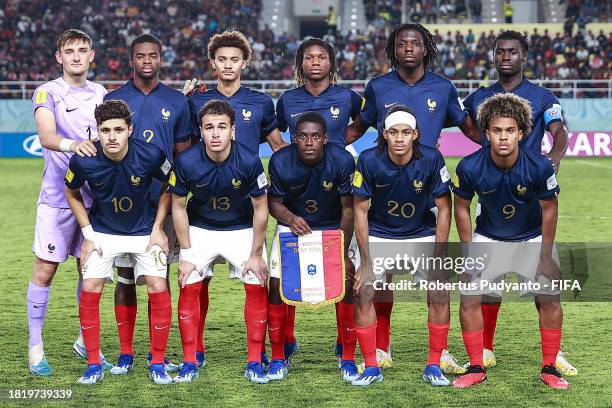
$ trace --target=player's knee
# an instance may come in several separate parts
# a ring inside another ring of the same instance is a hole
[[[98,293],[102,292],[103,287],[105,282],[105,279],[84,279],[82,285],[82,291],[87,292]]]
[[[157,293],[164,292],[167,290],[167,286],[165,278],[153,277],[147,276],[146,279],[147,288],[149,293]]]
[[[58,267],[58,263],[46,261],[41,259],[37,257],[33,268],[32,277],[31,281],[36,285],[42,287],[46,287],[50,285]]]
[[[460,306],[460,312],[465,313],[471,313],[476,311],[480,309],[480,297],[476,296],[463,296],[461,297]]]

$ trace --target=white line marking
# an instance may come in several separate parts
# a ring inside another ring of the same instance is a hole
[[[595,167],[607,169],[612,171],[612,166],[607,165],[599,163],[595,163],[587,160],[576,160],[577,163],[584,164]]]

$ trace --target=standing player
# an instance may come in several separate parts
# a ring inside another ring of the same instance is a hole
[[[133,80],[129,80],[126,84],[108,94],[104,100],[121,100],[127,103],[131,110],[134,130],[134,138],[154,145],[161,149],[170,160],[179,152],[190,146],[191,132],[188,101],[183,94],[161,83],[159,79],[159,71],[163,62],[161,41],[155,35],[143,34],[134,39],[130,46],[130,64],[133,68]],[[118,362],[111,370],[111,374],[125,374],[132,368],[134,356],[133,341],[137,304],[134,276],[134,259],[128,254],[118,258],[116,262],[119,276],[115,291],[115,312],[120,342],[120,354]],[[178,261],[178,244],[173,229],[171,217],[167,217],[164,227],[166,233],[170,240],[168,264]],[[155,181],[151,192],[156,203],[161,193],[161,184]],[[178,371],[178,366],[166,360],[166,369],[170,372]],[[151,305],[149,301],[148,306],[149,318],[151,313]],[[147,359],[151,359],[151,349]]]
[[[424,27],[417,23],[406,23],[394,26],[386,42],[385,51],[393,69],[388,73],[374,78],[368,82],[365,91],[365,102],[362,112],[346,130],[346,141],[348,145],[361,137],[370,126],[375,127],[380,135],[384,126],[384,119],[390,107],[401,104],[408,107],[416,114],[419,131],[419,144],[436,148],[441,130],[445,127],[458,126],[470,139],[479,143],[480,135],[472,118],[468,116],[464,109],[455,87],[449,80],[429,71],[438,61],[438,53],[434,36]],[[378,325],[377,332],[377,354],[382,366],[386,367],[392,364],[390,352],[390,323],[393,304],[392,293],[388,292],[383,297],[392,301],[375,302]],[[442,367],[446,373],[460,373],[464,371],[445,349],[442,358]],[[433,214],[428,214],[430,227],[435,226],[433,198],[429,203]]]
[[[287,318],[287,306],[282,302],[279,291],[280,283],[280,266],[276,234],[290,231],[299,236],[308,234],[315,230],[342,229],[345,237],[353,237],[353,202],[351,181],[355,166],[353,156],[337,144],[328,143],[327,122],[321,115],[315,112],[307,112],[299,116],[293,136],[293,144],[273,154],[269,164],[271,183],[269,198],[270,213],[278,222],[270,257],[270,287],[268,325],[272,351],[272,360],[267,377],[273,380],[282,380],[287,372],[285,346],[285,326]],[[346,284],[347,289],[345,298],[337,304],[342,328],[342,353],[339,357],[342,379],[350,382],[358,376],[355,361],[356,338],[355,334],[352,286],[354,267],[348,255],[348,245],[345,246]]]
[[[477,288],[481,289],[480,280],[492,282],[513,270],[523,278],[550,288],[550,280],[559,279],[558,257],[554,248],[558,209],[557,197],[559,190],[552,163],[539,153],[520,147],[520,140],[531,133],[532,110],[528,101],[511,93],[494,95],[481,104],[477,112],[477,119],[490,144],[465,158],[458,164],[454,181],[455,213],[458,233],[462,242],[487,243],[504,242],[503,247],[491,243],[487,248],[489,263],[475,280]],[[558,292],[554,292],[549,289],[536,293],[535,300],[538,305],[543,360],[540,378],[548,386],[558,389],[565,389],[570,387],[554,366],[561,340],[563,315]],[[466,388],[487,379],[483,361],[483,317],[481,309],[481,295],[491,292],[485,288],[477,291],[462,291],[460,314],[463,337],[470,362],[467,373],[452,382],[455,387]],[[475,231],[473,235],[469,203],[477,192],[481,205],[481,211],[477,218]]]
[[[163,224],[170,205],[170,194],[165,192],[160,199],[158,210],[148,194],[153,178],[165,183],[168,179],[171,166],[162,150],[153,145],[130,137],[132,131],[130,110],[124,102],[111,100],[103,103],[94,110],[101,141],[95,143],[98,152],[92,157],[72,156],[65,178],[67,201],[80,226],[85,239],[81,249],[83,262],[83,287],[79,309],[80,322],[88,355],[88,368],[79,380],[80,384],[93,384],[102,379],[103,375],[99,354],[100,346],[100,299],[105,282],[114,278],[113,264],[116,256],[129,252],[135,260],[135,278],[141,284],[146,284],[151,305],[151,341],[153,353],[150,369],[150,378],[157,384],[169,384],[172,380],[164,368],[164,355],[171,322],[171,304],[166,282],[166,265],[167,238],[163,231]],[[79,189],[87,182],[91,187],[94,199],[89,215]]]
[[[542,140],[546,131],[550,132],[553,138],[552,149],[547,155],[557,173],[559,169],[560,161],[566,151],[568,140],[568,131],[562,115],[560,102],[552,92],[532,83],[523,76],[523,65],[527,59],[529,51],[529,45],[525,36],[518,32],[509,30],[501,32],[496,38],[493,44],[493,51],[495,67],[498,74],[498,81],[486,88],[479,88],[468,96],[464,102],[466,110],[471,117],[475,119],[478,108],[486,99],[496,94],[510,92],[530,101],[533,121],[531,133],[523,138],[520,143],[521,148],[529,150],[537,154],[541,153]],[[496,366],[496,360],[493,353],[494,345],[494,337],[498,313],[501,305],[501,301],[486,299],[482,305],[482,309],[484,324],[484,361],[485,367]],[[565,375],[577,375],[577,370],[568,362],[560,351],[556,361],[557,368]],[[489,146],[488,140],[483,134],[482,139],[483,146]]]
[[[79,30],[69,29],[59,36],[57,42],[56,60],[62,67],[62,76],[38,87],[33,96],[34,115],[45,161],[42,184],[37,207],[35,235],[33,248],[36,258],[27,291],[27,306],[29,337],[29,370],[36,375],[47,376],[53,373],[45,357],[42,339],[42,329],[46,314],[52,280],[60,263],[66,261],[69,255],[76,257],[79,274],[77,294],[78,300],[81,286],[79,254],[82,239],[77,222],[70,210],[63,191],[63,176],[73,153],[83,156],[96,155],[96,148],[90,140],[98,134],[93,112],[97,104],[101,104],[106,91],[101,85],[86,80],[88,69],[95,56],[89,35]],[[82,190],[86,207],[91,206],[91,193],[86,185]],[[72,348],[78,353],[82,353],[83,339],[81,335]]]
[[[384,255],[381,246],[406,245],[404,253],[417,253],[415,243],[431,242],[433,255],[441,255],[432,245],[448,242],[451,217],[450,177],[441,154],[437,149],[420,144],[417,120],[410,109],[402,105],[391,107],[385,118],[383,131],[377,140],[378,146],[365,151],[360,155],[353,180],[355,217],[355,233],[360,254],[360,264],[355,275],[355,289],[357,293],[355,316],[356,332],[365,364],[365,371],[351,383],[358,386],[365,386],[383,379],[377,359],[377,317],[374,305],[374,294],[372,261]],[[428,292],[428,305],[429,355],[422,378],[436,386],[450,385],[439,368],[442,351],[446,349],[450,320],[448,294],[442,294],[443,301],[431,299]],[[434,197],[438,218],[435,232],[427,225],[426,214],[431,210],[428,201],[430,197]],[[383,281],[383,274],[377,274],[378,281]]]
[[[209,101],[214,99],[227,101],[237,114],[235,125],[236,129],[235,135],[237,144],[244,147],[243,151],[259,156],[259,144],[267,141],[272,149],[276,151],[286,145],[279,131],[273,102],[270,96],[241,85],[241,73],[248,65],[251,59],[252,51],[248,41],[243,34],[237,31],[226,31],[211,38],[208,44],[208,57],[217,76],[218,80],[217,86],[204,92],[197,91],[190,96],[189,104],[193,129],[193,135],[200,135],[199,113],[202,107]],[[211,279],[206,279],[200,294],[200,313],[201,319],[198,330],[198,340],[197,349],[198,361],[200,366],[205,359],[204,329],[209,300],[208,293],[208,285]],[[183,93],[188,94],[193,92],[196,79],[186,85]],[[262,351],[266,365],[265,347]]]
[[[235,133],[235,112],[227,101],[211,100],[200,110],[199,118],[201,133],[204,143],[192,147],[177,157],[170,183],[173,196],[172,210],[174,222],[181,249],[181,260],[179,266],[179,284],[181,288],[179,300],[179,325],[184,354],[184,361],[175,382],[190,382],[198,376],[196,356],[198,324],[200,320],[200,294],[203,278],[212,276],[212,263],[219,255],[232,264],[231,277],[242,279],[246,294],[244,311],[248,345],[248,362],[244,374],[253,383],[268,383],[261,361],[261,351],[265,337],[267,317],[267,269],[263,254],[268,217],[267,192],[267,181],[260,158],[233,140]],[[192,195],[187,203],[187,194]]]
[[[325,119],[327,130],[327,138],[329,142],[343,148],[346,146],[344,135],[349,122],[358,116],[363,100],[359,94],[347,88],[337,85],[337,68],[336,53],[334,47],[326,41],[316,38],[310,38],[300,44],[296,53],[294,73],[298,87],[285,91],[277,101],[276,111],[280,130],[284,132],[288,129],[291,135],[295,135],[298,120],[304,112],[314,111],[318,113]],[[285,329],[286,353],[288,358],[297,353],[298,345],[294,335],[295,307],[290,305],[288,309],[288,317]],[[337,328],[338,332],[335,353],[338,358],[342,360],[342,333],[347,330],[342,327],[342,322],[346,320],[342,314],[344,310],[341,304],[337,302],[336,306]],[[345,239],[350,243],[350,236]]]

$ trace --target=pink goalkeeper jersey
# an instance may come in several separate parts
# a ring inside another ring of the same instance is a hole
[[[45,83],[36,89],[32,99],[34,112],[39,108],[44,107],[49,109],[54,113],[56,124],[56,133],[65,138],[79,141],[97,138],[97,128],[94,113],[95,107],[103,102],[103,97],[107,92],[104,87],[93,82],[87,81],[85,87],[72,87],[61,77]],[[44,204],[58,208],[69,208],[64,192],[64,179],[72,152],[59,152],[43,148],[44,166],[42,184],[38,204]],[[89,187],[85,185],[81,190],[86,207],[91,206],[92,196]]]

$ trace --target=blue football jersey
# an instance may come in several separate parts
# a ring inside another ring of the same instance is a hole
[[[297,120],[302,113],[313,111],[322,115],[326,122],[329,142],[345,148],[345,132],[350,120],[356,118],[360,111],[363,98],[356,92],[340,85],[331,85],[317,97],[310,94],[303,85],[286,91],[278,98],[276,109],[278,119],[279,129],[284,132],[288,128],[291,135],[295,134]]]
[[[190,139],[192,134],[189,115],[189,107],[187,99],[183,94],[161,83],[148,94],[144,93],[134,85],[133,79],[129,81],[120,88],[110,92],[105,96],[103,100],[121,100],[128,104],[132,115],[133,132],[131,137],[153,144],[162,150],[168,159],[173,160],[175,143],[182,142]]]
[[[476,221],[476,232],[493,239],[504,241],[525,241],[541,235],[542,216],[539,201],[556,197],[560,191],[552,165],[542,154],[520,148],[518,159],[512,168],[504,170],[496,166],[492,161],[490,148],[483,147],[476,152],[462,159],[457,167],[453,183],[453,193],[470,201],[477,193],[482,210]]]
[[[351,182],[355,167],[353,156],[341,147],[329,143],[324,146],[324,153],[322,161],[315,166],[306,165],[301,161],[295,144],[283,148],[273,154],[270,160],[268,168],[271,184],[269,194],[273,196],[282,198],[284,205],[294,214],[304,218],[312,229],[336,229],[340,227],[341,214],[341,202],[340,197],[352,195]]]
[[[252,227],[253,208],[251,199],[267,194],[267,179],[260,159],[239,144],[232,142],[232,148],[229,156],[223,163],[216,163],[209,158],[203,144],[198,144],[182,152],[177,156],[169,182],[171,190],[176,195],[183,196],[192,195],[187,204],[187,211],[190,225],[211,230],[236,230]]]
[[[101,233],[134,236],[150,234],[156,217],[157,202],[152,197],[149,190],[154,179],[162,183],[168,181],[171,165],[163,151],[154,145],[129,137],[128,142],[128,153],[121,161],[115,162],[105,156],[100,141],[95,142],[97,153],[92,157],[81,157],[75,154],[71,157],[65,179],[65,183],[69,189],[78,189],[87,181],[94,196],[94,201],[88,216],[94,230]]]
[[[372,199],[368,213],[369,235],[382,238],[395,239],[408,239],[436,235],[428,225],[428,215],[430,211],[429,197],[437,198],[450,193],[450,176],[441,153],[437,149],[424,146],[420,146],[422,157],[418,159],[414,156],[406,166],[398,166],[391,161],[387,149],[379,152],[377,147],[366,150],[360,154],[357,164],[357,169],[353,178],[353,191],[356,196]]]
[[[548,131],[550,124],[555,122],[564,121],[560,103],[554,93],[547,89],[532,83],[528,79],[524,79],[514,90],[509,91],[529,101],[531,106],[533,119],[532,128],[532,132],[528,135],[524,135],[520,143],[521,147],[537,153],[541,153],[541,145],[545,132]],[[471,117],[476,120],[477,111],[479,106],[488,98],[496,94],[506,92],[497,81],[492,86],[479,88],[473,92],[465,99],[464,103],[466,110]],[[483,146],[490,146],[489,142],[483,133],[481,136]]]
[[[267,141],[267,136],[278,127],[273,101],[270,96],[264,93],[256,91],[242,85],[234,95],[227,97],[215,88],[209,89],[203,93],[199,92],[194,93],[189,99],[191,121],[194,134],[199,136],[200,132],[198,120],[198,114],[201,108],[210,100],[214,99],[227,101],[236,112],[235,121],[236,130],[235,135],[236,141],[248,151],[255,155],[259,156],[259,144]]]
[[[365,90],[365,103],[360,115],[360,119],[363,124],[374,127],[381,133],[384,127],[384,119],[389,108],[395,105],[404,105],[410,108],[415,114],[420,135],[419,140],[422,145],[435,147],[443,127],[450,127],[462,124],[467,116],[455,87],[449,80],[430,71],[426,71],[423,77],[414,85],[408,84],[401,78],[396,69],[390,72],[373,78],[368,83]]]

